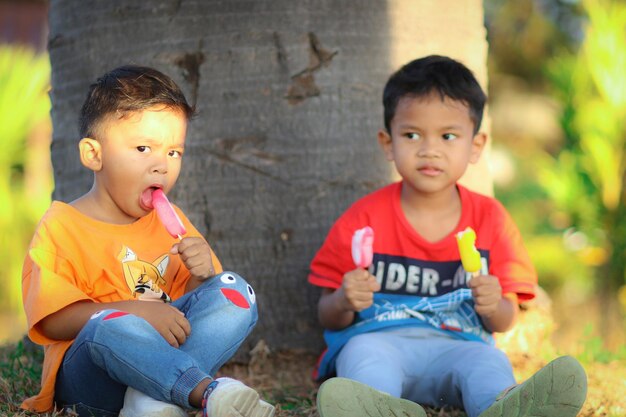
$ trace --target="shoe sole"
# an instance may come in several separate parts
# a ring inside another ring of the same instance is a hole
[[[420,405],[411,401],[395,397],[379,391],[366,385],[347,378],[336,377],[326,381],[320,386],[317,396],[317,409],[320,417],[426,417],[426,413]]]
[[[274,416],[275,409],[272,405],[260,399],[259,394],[252,388],[245,386],[240,389],[234,390],[230,392],[225,392],[220,395],[219,402],[211,413],[221,417],[270,417]]]
[[[575,417],[586,400],[587,382],[586,374],[580,363],[570,356],[564,356],[554,360],[540,370],[522,384],[516,387],[482,413],[479,417],[519,417],[542,416],[565,417]]]

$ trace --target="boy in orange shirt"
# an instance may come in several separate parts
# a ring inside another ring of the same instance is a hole
[[[79,152],[82,164],[94,173],[93,186],[87,193],[68,204],[55,201],[39,223],[23,267],[23,298],[31,339],[45,348],[41,393],[23,402],[23,408],[39,412],[70,408],[81,416],[186,416],[185,408],[202,409],[205,416],[220,416],[236,412],[238,416],[265,417],[274,415],[274,407],[261,400],[256,391],[240,382],[229,378],[212,379],[216,372],[235,352],[257,322],[257,309],[253,289],[237,274],[223,271],[220,263],[206,241],[176,206],[176,212],[188,232],[180,241],[169,234],[153,210],[152,193],[156,188],[168,192],[174,187],[181,168],[187,125],[194,112],[179,88],[169,77],[151,68],[127,66],[111,70],[91,86],[81,111]]]

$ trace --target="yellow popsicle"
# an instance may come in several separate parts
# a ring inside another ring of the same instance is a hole
[[[481,258],[480,254],[475,247],[476,233],[471,227],[467,227],[464,231],[457,233],[456,236],[458,246],[462,264],[465,270],[473,275],[475,275],[481,268]]]

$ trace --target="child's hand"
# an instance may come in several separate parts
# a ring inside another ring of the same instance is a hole
[[[170,253],[175,254],[179,254],[183,262],[192,275],[198,279],[203,280],[207,279],[215,274],[214,267],[212,261],[211,251],[208,243],[203,239],[199,237],[186,237],[172,247]]]
[[[491,317],[497,310],[502,298],[502,289],[497,277],[490,275],[479,275],[471,279],[468,285],[472,292],[475,304],[474,306],[476,313],[483,317]]]
[[[374,276],[364,269],[359,268],[345,274],[343,278],[342,286],[339,290],[343,292],[345,303],[345,309],[353,311],[360,311],[370,307],[373,303],[373,293],[380,290],[380,285],[376,280]]]
[[[133,303],[132,313],[143,318],[156,330],[157,330],[170,345],[177,348],[185,342],[191,331],[191,327],[189,322],[185,317],[183,313],[169,304],[155,301],[137,301]]]

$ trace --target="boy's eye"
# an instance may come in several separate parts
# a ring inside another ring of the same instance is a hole
[[[182,152],[175,150],[173,150],[169,152],[169,156],[176,158],[182,158]]]
[[[136,149],[141,153],[145,153],[150,152],[150,148],[147,146],[137,146]]]
[[[457,135],[451,133],[447,133],[442,136],[444,140],[448,141],[453,140],[457,138]]]
[[[411,140],[418,140],[420,137],[421,136],[417,133],[413,132],[410,132],[405,134],[406,137]]]

